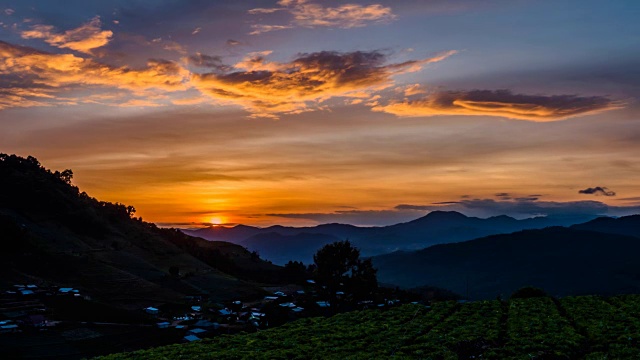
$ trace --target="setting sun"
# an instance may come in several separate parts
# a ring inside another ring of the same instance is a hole
[[[209,222],[213,225],[216,226],[226,223],[226,219],[225,218],[220,216],[215,216],[217,217],[212,217]]]

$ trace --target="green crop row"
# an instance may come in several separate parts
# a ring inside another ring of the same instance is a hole
[[[341,314],[328,318],[311,318],[303,319],[272,329],[250,334],[225,335],[188,344],[179,344],[130,353],[109,355],[106,359],[338,359],[375,359],[379,358],[448,360],[476,358],[493,359],[640,359],[637,340],[640,336],[640,296],[620,296],[606,300],[592,297],[571,297],[560,300],[559,305],[549,298],[514,299],[505,304],[497,301],[487,301],[458,304],[454,302],[443,302],[435,304],[430,308],[420,305],[407,305],[387,310],[369,310]]]
[[[463,305],[460,310],[440,323],[427,333],[416,338],[412,345],[405,347],[403,351],[411,350],[411,354],[423,356],[428,353],[430,358],[457,359],[459,355],[464,358],[478,357],[491,348],[497,346],[499,341],[501,324],[500,323],[503,313],[500,301],[483,301]]]
[[[640,336],[640,321],[613,306],[599,297],[595,296],[584,296],[580,297],[569,297],[561,299],[561,304],[566,310],[569,316],[575,321],[576,325],[586,333],[591,347],[595,351],[608,351],[609,346],[613,344],[627,345],[632,347],[636,345]]]
[[[507,342],[498,358],[514,357],[545,358],[566,359],[575,358],[576,354],[580,352],[585,339],[571,325],[568,320],[562,317],[553,301],[546,298],[516,299],[510,301],[507,325]]]

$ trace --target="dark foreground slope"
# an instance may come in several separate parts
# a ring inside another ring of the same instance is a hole
[[[162,229],[133,216],[135,209],[124,205],[98,201],[71,185],[71,172],[52,172],[42,167],[34,157],[25,158],[0,154],[0,277],[0,285],[9,286],[16,283],[32,283],[76,287],[97,298],[112,304],[134,306],[140,303],[174,301],[187,295],[208,294],[221,300],[239,296],[261,295],[262,290],[239,278],[252,279],[257,274],[263,277],[280,269],[257,258],[240,246],[227,243],[214,243],[188,236],[171,229]]]
[[[433,246],[417,252],[400,252],[374,257],[373,262],[378,271],[378,278],[380,282],[406,287],[429,285],[445,288],[476,299],[487,299],[509,294],[520,287],[528,285],[541,287],[555,295],[640,293],[640,263],[637,258],[640,251],[640,238],[555,227],[538,230],[530,230],[509,234],[492,236],[460,243]]]
[[[219,337],[188,344],[167,346],[133,353],[111,355],[105,358],[110,360],[131,359],[387,359],[474,359],[636,359],[640,357],[636,339],[640,331],[640,320],[635,316],[640,308],[640,296],[621,296],[607,299],[595,297],[571,297],[558,300],[547,298],[514,299],[507,302],[485,301],[462,304],[451,302],[437,303],[430,308],[419,305],[406,305],[385,311],[371,310],[341,314],[328,318],[312,318],[304,319],[273,329],[251,334]]]

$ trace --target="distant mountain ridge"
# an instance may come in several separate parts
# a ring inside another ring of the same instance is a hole
[[[378,278],[380,282],[408,288],[425,285],[442,287],[476,299],[491,299],[499,295],[507,296],[518,288],[531,285],[542,288],[554,295],[563,296],[567,295],[636,293],[640,292],[640,263],[637,259],[640,248],[640,238],[631,236],[579,229],[607,223],[638,223],[639,215],[631,219],[604,219],[570,228],[554,227],[491,236],[453,244],[436,245],[419,251],[394,253],[373,257],[374,266],[378,269]]]
[[[592,220],[585,223],[573,225],[571,227],[572,229],[587,230],[595,231],[614,234],[640,237],[640,215],[632,215],[618,218],[600,217]]]
[[[310,245],[302,247],[294,243],[304,238],[299,234],[320,234],[342,240],[347,239],[360,249],[363,256],[374,256],[400,250],[417,250],[436,244],[458,242],[495,234],[506,233],[528,229],[536,229],[552,226],[566,226],[590,220],[594,217],[557,218],[541,217],[520,220],[504,215],[485,219],[467,216],[458,212],[450,211],[433,211],[426,215],[410,222],[378,227],[361,227],[344,224],[324,224],[312,227],[289,227],[277,225],[263,228],[241,225],[229,228],[217,226],[196,230],[182,230],[187,234],[210,240],[228,241],[245,246],[250,250],[260,252],[266,259],[282,264],[282,257],[276,258],[270,255],[270,248],[283,248],[284,243],[289,242],[290,249],[298,249],[298,251],[288,250],[289,260],[306,261],[324,244],[318,243],[318,248]],[[246,241],[253,237],[252,241]]]
[[[281,235],[275,231],[268,233],[260,233],[243,240],[240,244],[252,250],[258,252],[260,256],[277,264],[285,264],[291,260],[301,261],[308,264],[313,262],[313,254],[324,245],[339,241],[342,239],[332,235],[308,233],[302,233],[294,235]],[[301,254],[306,254],[306,257]]]

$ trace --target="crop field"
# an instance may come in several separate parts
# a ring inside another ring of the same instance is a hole
[[[405,305],[386,310],[368,310],[341,314],[327,318],[309,318],[296,321],[277,328],[250,334],[227,335],[187,344],[178,344],[131,353],[113,354],[103,359],[370,359],[379,358],[414,359],[640,359],[640,295],[627,295],[608,298],[593,296],[569,297],[558,300],[546,297],[500,301],[483,301],[460,304],[455,302],[439,302],[430,307],[419,305]]]

